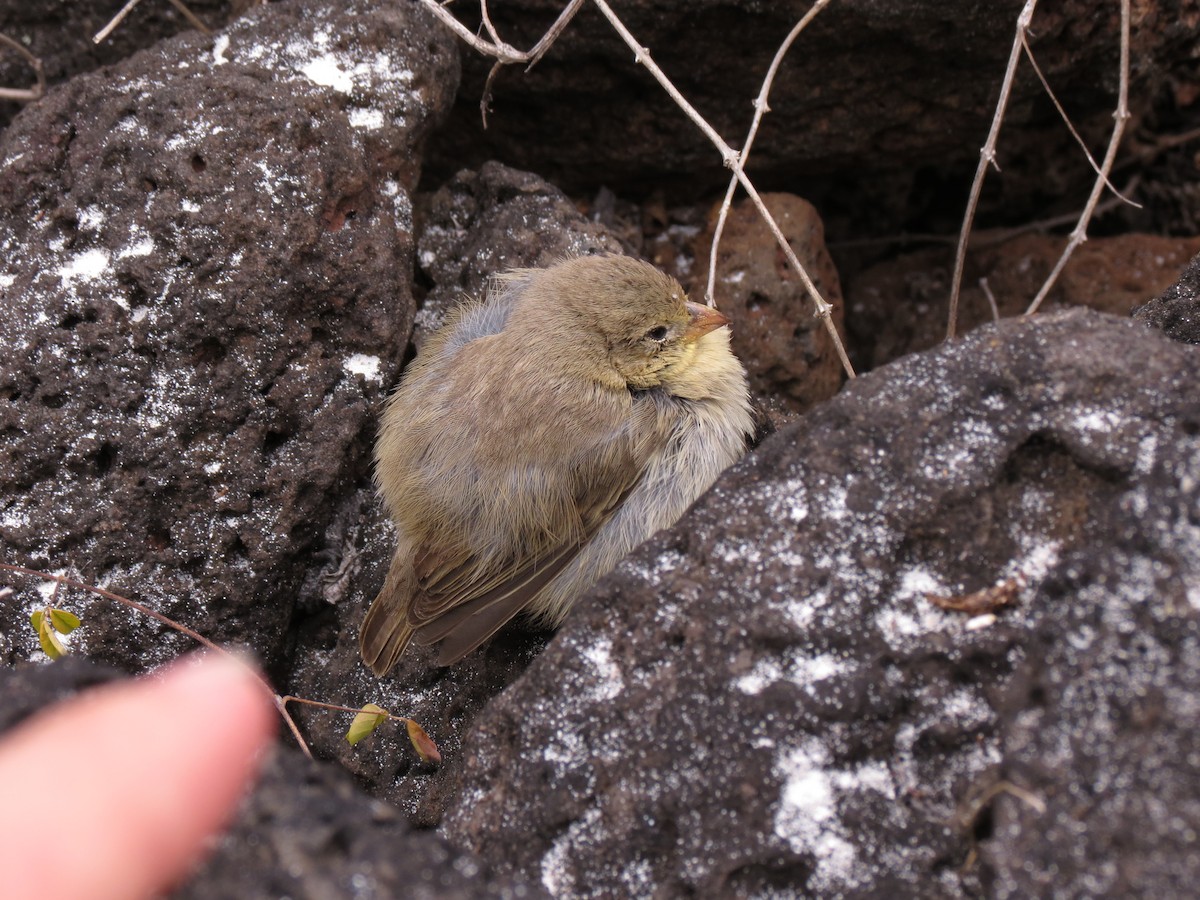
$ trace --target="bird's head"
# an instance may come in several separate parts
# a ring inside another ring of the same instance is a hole
[[[541,300],[554,306],[554,317],[568,333],[568,340],[579,350],[577,362],[598,380],[639,390],[686,385],[703,378],[709,354],[719,348],[727,355],[728,340],[716,340],[710,348],[704,337],[729,322],[728,318],[713,308],[690,301],[679,283],[653,266],[632,258],[619,256],[593,256],[569,260],[544,271],[535,283]]]

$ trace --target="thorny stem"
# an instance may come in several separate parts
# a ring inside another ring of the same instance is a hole
[[[1108,182],[1108,175],[1112,168],[1129,114],[1127,104],[1129,68],[1130,0],[1121,0],[1120,72],[1117,109],[1114,114],[1114,126],[1107,149],[1091,193],[1066,246],[1055,266],[1025,313],[1030,316],[1037,310],[1056,282],[1059,275],[1076,248],[1087,239],[1086,230],[1099,198]]]
[[[527,63],[527,72],[537,63],[566,27],[581,7],[585,0],[572,0],[538,42],[528,51],[522,51],[503,41],[491,20],[486,0],[480,0],[480,6],[482,22],[492,40],[491,44],[467,29],[441,4],[433,0],[422,0],[423,5],[476,51],[497,59],[486,79],[480,102],[480,110],[483,126],[486,130],[493,81],[503,66],[518,63]]]
[[[17,41],[0,32],[0,42],[19,53],[29,64],[34,71],[36,80],[34,87],[25,89],[5,88],[0,88],[0,99],[26,102],[38,100],[45,94],[45,79],[42,60]]]
[[[789,244],[755,187],[742,169],[739,156],[681,94],[653,60],[647,48],[640,45],[604,0],[592,1],[635,54],[635,62],[643,64],[672,99],[720,152],[726,165],[733,170],[736,178],[748,194],[812,298],[817,309],[817,314],[830,336],[843,366],[849,377],[854,377],[855,373],[832,320],[832,307],[824,299]]]
[[[1037,0],[1027,0],[1017,20],[1016,31],[994,116],[986,142],[980,153],[980,160],[971,186],[968,204],[963,220],[957,247],[954,272],[952,278],[946,339],[952,339],[956,334],[959,299],[967,246],[987,167],[995,164],[996,143],[1021,54],[1025,34],[1032,19]]]
[[[737,163],[739,168],[744,168],[758,131],[762,118],[769,109],[768,96],[779,67],[794,42],[815,16],[828,4],[831,0],[816,0],[812,7],[795,25],[778,48],[765,76],[759,94],[754,103],[754,116]],[[736,173],[731,179],[720,209],[711,244],[707,279],[705,291],[705,301],[710,307],[715,305],[714,297],[717,257],[717,252],[734,195],[738,184]]]
[[[231,653],[192,629],[138,602],[100,587],[65,576],[9,564],[0,563],[0,569],[56,582],[56,591],[62,584],[101,596],[132,608],[193,639],[210,650],[227,655],[245,665],[244,661],[236,654]],[[283,700],[262,674],[250,666],[246,666],[271,696],[276,708],[284,720],[303,752],[311,759],[312,754],[294,721],[286,709]]]
[[[1025,34],[1021,38],[1026,57],[1041,83],[1043,88],[1087,159],[1091,167],[1104,181],[1105,186],[1122,201],[1129,205],[1141,209],[1141,205],[1122,194],[1101,171],[1100,167],[1084,141],[1077,131],[1051,87],[1034,56]]]
[[[422,4],[457,35],[479,53],[496,59],[503,64],[529,63],[531,68],[548,49],[583,5],[584,0],[572,0],[538,42],[528,51],[522,51],[501,40],[489,20],[485,2],[481,6],[485,25],[493,39],[494,44],[482,39],[459,22],[452,13],[436,0],[421,0]]]

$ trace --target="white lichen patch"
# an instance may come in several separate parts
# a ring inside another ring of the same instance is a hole
[[[759,694],[772,684],[785,680],[808,690],[816,683],[837,676],[844,675],[848,670],[846,663],[829,653],[807,656],[798,648],[793,648],[783,660],[771,658],[758,661],[748,673],[734,680],[734,686],[741,692],[751,695]]]
[[[108,273],[111,261],[110,254],[105,250],[98,248],[94,248],[82,252],[72,257],[59,267],[56,271],[62,282],[64,287],[69,287],[76,281],[94,281]]]
[[[357,353],[347,358],[343,363],[344,370],[351,375],[362,376],[366,381],[380,383],[382,379],[381,368],[381,361],[377,356]]]
[[[823,743],[815,739],[800,746],[786,749],[777,758],[773,770],[783,782],[773,821],[775,835],[794,852],[808,854],[814,858],[815,869],[808,887],[818,893],[849,888],[860,882],[867,871],[860,862],[860,856],[849,829],[838,815],[838,796],[853,792],[874,791],[894,800],[896,794],[895,786],[887,769],[880,763],[870,763],[855,769],[832,768],[829,750]]]
[[[612,658],[613,643],[610,638],[605,637],[582,649],[582,654],[589,664],[592,681],[587,692],[588,702],[601,702],[613,699],[624,689],[624,679],[620,668]]]

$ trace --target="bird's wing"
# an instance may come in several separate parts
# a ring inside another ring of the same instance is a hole
[[[443,548],[425,545],[417,553],[414,567],[417,580],[416,592],[407,618],[417,640],[425,645],[441,641],[439,659],[441,665],[453,664],[480,645],[535,599],[576,556],[636,486],[645,471],[644,458],[631,447],[614,459],[611,455],[601,471],[579,472],[576,499],[579,527],[566,537],[526,536],[508,558],[498,560],[480,559],[460,548]]]

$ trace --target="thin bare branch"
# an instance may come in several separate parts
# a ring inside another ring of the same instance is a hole
[[[758,96],[754,102],[754,116],[748,133],[739,156],[739,167],[744,169],[763,117],[769,110],[768,97],[779,67],[794,42],[812,20],[831,0],[816,0],[812,7],[795,25],[778,48],[765,76]],[[717,252],[735,191],[739,182],[736,173],[731,179],[720,209],[710,249],[708,274],[705,291],[705,301],[710,307],[715,305],[714,293],[715,285]]]
[[[44,96],[46,87],[42,60],[18,42],[4,34],[0,32],[0,42],[19,53],[29,64],[35,73],[35,87],[26,89],[0,88],[0,99],[28,102],[37,100]]]
[[[184,17],[195,29],[207,36],[211,36],[213,32],[199,17],[190,10],[182,0],[168,0]]]
[[[1021,39],[1026,56],[1039,79],[1046,93],[1059,113],[1067,127],[1086,157],[1093,170],[1104,179],[1105,186],[1125,203],[1136,208],[1142,208],[1140,204],[1124,196],[1102,173],[1099,165],[1071,121],[1064,108],[1053,91],[1035,58],[1026,36],[1022,34]]]
[[[532,69],[548,50],[582,7],[584,0],[572,0],[530,52],[530,58],[526,72]]]
[[[494,28],[488,27],[490,23],[485,4],[481,6],[488,31],[494,42],[490,42],[480,37],[463,25],[452,13],[436,0],[421,0],[422,4],[457,35],[479,53],[492,57],[505,64],[529,63],[530,67],[540,59],[582,6],[584,0],[572,0],[535,46],[528,51],[521,51],[499,38]]]
[[[478,52],[496,60],[487,77],[480,101],[480,110],[483,127],[487,129],[487,120],[492,97],[492,85],[500,69],[505,65],[527,63],[526,71],[532,69],[562,32],[582,6],[584,0],[572,0],[538,42],[528,51],[522,51],[503,41],[491,20],[486,0],[480,0],[481,17],[485,28],[491,39],[490,43],[465,27],[441,4],[433,0],[421,0],[424,6],[432,12],[456,34]]]
[[[358,708],[308,699],[291,695],[284,695],[280,698],[284,704],[293,702],[333,711],[346,712],[357,714],[363,712],[362,708]],[[384,711],[376,714],[382,715],[388,720],[406,723],[413,720],[409,717],[400,716]]]
[[[634,53],[635,62],[645,66],[661,86],[686,115],[709,139],[720,153],[726,166],[733,170],[737,179],[749,196],[768,226],[792,267],[797,273],[817,308],[817,314],[830,336],[840,360],[849,377],[856,375],[832,320],[832,307],[823,297],[799,260],[753,184],[740,166],[739,156],[681,94],[653,60],[648,49],[640,45],[605,0],[592,1]]]
[[[272,697],[274,705],[288,727],[293,737],[306,757],[312,761],[314,757],[302,733],[286,707],[287,699],[272,691]]]
[[[129,0],[116,14],[93,38],[93,42],[96,44],[103,42],[142,0]]]
[[[232,653],[190,628],[138,602],[100,587],[65,576],[10,564],[0,563],[0,569],[56,582],[56,592],[59,586],[66,585],[112,600],[142,613],[191,638],[212,651],[228,655],[244,664],[244,660],[237,654]],[[312,754],[278,694],[262,674],[251,666],[247,666],[266,691],[270,694],[276,707],[305,754],[311,759]]]
[[[1108,181],[1108,175],[1112,168],[1129,115],[1127,103],[1128,95],[1130,27],[1130,0],[1121,0],[1120,68],[1117,109],[1114,114],[1114,126],[1100,171],[1087,202],[1060,258],[1025,313],[1029,316],[1036,311],[1049,293],[1074,250],[1087,239],[1087,227]]]
[[[500,37],[490,18],[488,7],[487,0],[479,0],[482,21],[485,28],[495,44],[499,45],[504,43]]]
[[[991,289],[986,276],[979,279],[979,284],[990,306],[994,322],[1000,321],[1001,315],[994,295]]]
[[[967,207],[963,220],[957,247],[954,272],[952,277],[947,330],[947,338],[953,338],[956,334],[959,299],[967,246],[986,171],[989,165],[995,166],[995,152],[997,140],[1021,54],[1024,37],[1032,18],[1038,0],[1027,0],[1017,20],[1014,39],[989,134],[980,154],[980,159],[971,188]]]

